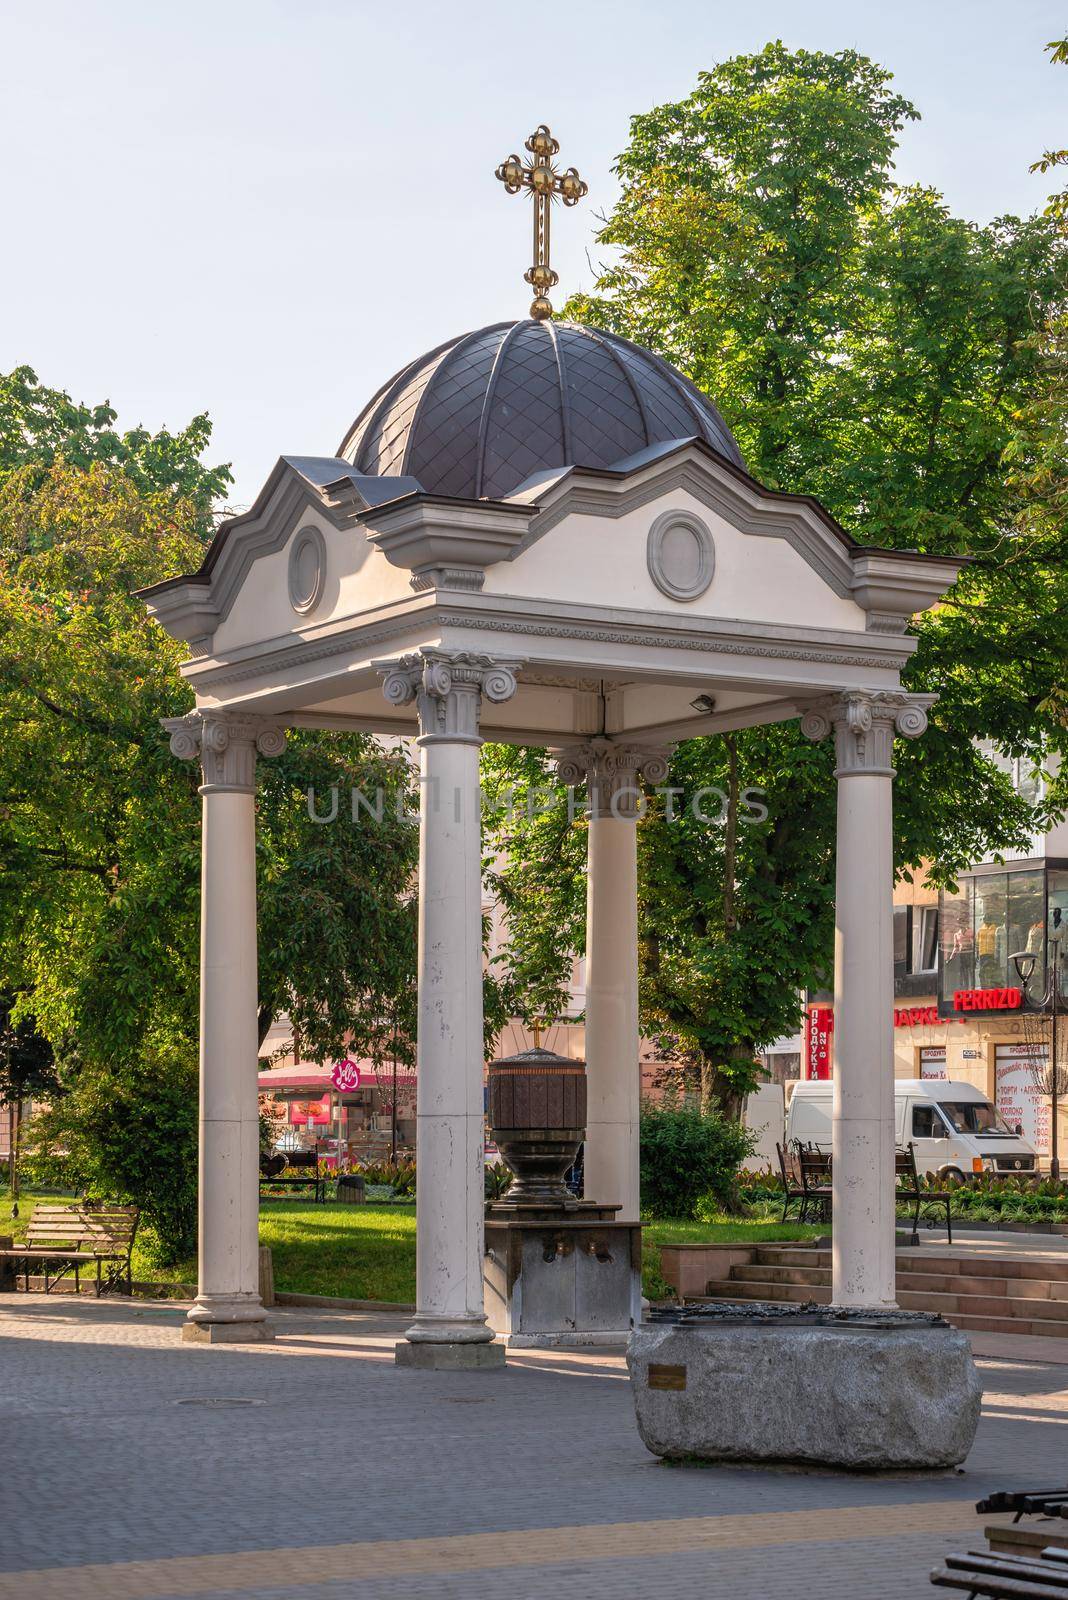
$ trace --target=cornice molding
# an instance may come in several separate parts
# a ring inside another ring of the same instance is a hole
[[[188,663],[186,675],[194,684],[212,688],[255,678],[278,668],[293,668],[383,644],[420,626],[432,634],[446,626],[532,638],[563,639],[778,660],[901,671],[916,648],[917,640],[869,634],[834,635],[825,642],[812,639],[812,630],[798,638],[784,629],[778,639],[770,635],[767,623],[681,617],[676,627],[654,626],[644,612],[606,622],[596,617],[551,616],[552,602],[504,597],[483,597],[487,608],[471,611],[455,610],[424,595],[418,612],[405,608],[374,624],[357,623],[341,632],[317,639],[295,636],[232,663]],[[529,607],[530,615],[517,613],[516,606]],[[505,611],[489,608],[498,605],[510,607]]]

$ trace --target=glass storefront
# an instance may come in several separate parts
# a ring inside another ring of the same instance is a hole
[[[1029,987],[1033,994],[1041,994],[1045,984],[1046,932],[1047,916],[1068,926],[1068,869],[1012,868],[961,877],[957,893],[943,892],[940,904],[940,1010],[952,1013],[955,992],[962,990],[1019,987],[1020,981],[1011,956],[1024,951],[1037,957]]]

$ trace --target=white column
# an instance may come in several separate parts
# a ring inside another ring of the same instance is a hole
[[[484,1344],[494,1339],[483,1306],[484,1164],[481,847],[479,769],[481,697],[503,702],[516,691],[515,665],[472,654],[428,651],[380,666],[386,698],[396,705],[417,701],[421,767],[417,1078],[417,1311],[406,1337],[410,1345],[450,1346]]]
[[[271,1337],[258,1284],[258,1039],[255,814],[255,754],[278,755],[284,747],[284,731],[260,719],[197,713],[165,722],[174,755],[201,760],[202,824],[198,1294],[182,1336],[208,1342],[254,1341]]]
[[[892,749],[895,730],[914,739],[924,731],[929,697],[890,693],[848,692],[807,712],[800,725],[807,737],[822,738],[834,728],[838,789],[836,891],[833,1139],[833,1304],[852,1307],[893,1308],[896,1304],[895,1259],[895,1124],[894,1120],[892,891],[894,878],[892,812]]]
[[[668,773],[665,753],[599,739],[562,753],[557,765],[561,777],[567,784],[588,783],[590,801],[587,872],[586,979],[586,1051],[588,1110],[584,1165],[584,1193],[589,1200],[621,1206],[620,1220],[636,1221],[640,1214],[639,1149],[640,1078],[638,996],[637,857],[636,823],[641,795],[640,778],[661,783]]]

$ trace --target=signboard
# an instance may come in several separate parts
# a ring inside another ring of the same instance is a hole
[[[810,1004],[805,1017],[805,1049],[803,1063],[804,1077],[809,1080],[824,1080],[832,1078],[832,1055],[833,1007]]]
[[[894,1027],[937,1025],[940,1021],[937,1004],[904,1008],[894,1008]]]
[[[316,1126],[329,1125],[331,1118],[331,1110],[330,1099],[327,1095],[321,1102],[316,1100],[291,1102],[289,1109],[289,1121],[292,1126]]]
[[[1021,1007],[1023,999],[1022,989],[1016,987],[956,990],[953,997],[955,1011],[979,1011],[1017,1009]]]
[[[938,1079],[943,1080],[947,1078],[947,1046],[928,1046],[920,1048],[920,1079]]]
[[[1048,1155],[1050,1146],[1050,1101],[1034,1081],[1033,1065],[1037,1065],[1040,1071],[1048,1067],[1048,1050],[1045,1045],[1014,1044],[995,1046],[995,1096],[997,1110],[1011,1128],[1022,1126],[1023,1136],[1040,1155]]]
[[[346,1058],[335,1063],[331,1072],[331,1082],[338,1091],[344,1093],[353,1092],[359,1088],[361,1083],[361,1073],[358,1064],[350,1059]]]

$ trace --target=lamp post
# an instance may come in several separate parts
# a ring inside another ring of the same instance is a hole
[[[1059,1181],[1060,1175],[1058,1128],[1059,1078],[1058,1051],[1058,1019],[1061,994],[1061,976],[1060,969],[1065,928],[1063,924],[1054,926],[1052,922],[1047,931],[1047,954],[1045,987],[1040,1001],[1030,995],[1029,987],[1037,962],[1036,953],[1027,951],[1015,953],[1011,958],[1026,998],[1034,998],[1043,1011],[1049,1008],[1051,1019],[1051,1055],[1049,1080],[1051,1097],[1051,1142],[1050,1175],[1054,1181]]]

